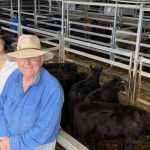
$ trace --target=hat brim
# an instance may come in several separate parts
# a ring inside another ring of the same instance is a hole
[[[54,53],[48,51],[44,56],[44,61],[47,62],[54,58]]]
[[[11,61],[15,61],[17,59],[26,58],[30,58],[37,57],[45,55],[46,57],[44,57],[45,60],[45,58],[50,60],[51,59],[54,57],[54,54],[50,52],[46,51],[31,49],[28,50],[23,50],[17,51],[10,53],[5,54],[6,57]],[[46,56],[47,54],[48,56]]]

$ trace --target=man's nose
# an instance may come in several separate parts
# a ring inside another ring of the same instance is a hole
[[[30,58],[26,58],[25,61],[26,64],[29,64],[30,62]]]

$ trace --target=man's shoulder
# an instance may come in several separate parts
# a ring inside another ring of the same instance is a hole
[[[45,82],[47,85],[59,86],[60,84],[57,78],[48,72],[46,69],[42,68],[42,70],[43,78]],[[48,83],[49,83],[50,84],[48,84]]]

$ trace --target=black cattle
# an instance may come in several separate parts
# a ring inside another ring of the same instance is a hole
[[[50,73],[54,74],[54,75],[62,72],[65,73],[69,73],[73,71],[77,71],[77,65],[74,63],[46,63],[48,64],[43,64],[43,67],[47,69]]]
[[[70,121],[70,117],[68,107],[69,100],[68,99],[68,94],[72,85],[81,80],[82,80],[88,76],[88,74],[80,72],[78,72],[72,71],[74,72],[67,73],[63,73],[58,75],[57,77],[61,84],[64,90],[65,99],[64,104],[62,110],[61,126],[65,131],[67,126]]]
[[[113,77],[113,79],[109,81],[106,85],[104,85],[101,87],[93,91],[87,95],[84,101],[97,101],[104,102],[117,103],[118,101],[118,92],[120,91],[124,91],[125,89],[124,85],[124,81],[119,77]]]
[[[65,96],[67,99],[69,91],[71,86],[75,83],[87,77],[88,75],[87,73],[79,72],[77,70],[77,65],[74,63],[51,63],[47,64],[44,64],[43,67],[49,71],[47,72],[49,72],[57,78],[61,84],[64,90]]]
[[[68,124],[70,121],[70,117],[68,107],[68,94],[72,85],[81,80],[82,80],[88,76],[88,74],[87,73],[79,72],[77,70],[77,65],[74,63],[51,63],[49,64],[45,64],[42,66],[46,69],[53,75],[58,79],[62,86],[64,90],[65,99],[64,104],[62,110],[62,116],[61,123],[61,127],[65,130],[68,125]]]
[[[115,104],[111,103],[89,102],[83,102],[76,105],[74,111],[74,133],[82,142],[88,135],[92,135],[94,143],[93,144],[93,149],[96,150],[96,146],[98,138],[104,139],[109,138],[122,138],[123,142],[123,150],[132,150],[132,145],[134,140],[139,137],[143,135],[148,134],[150,133],[150,113],[140,109],[134,106],[129,105]]]
[[[100,87],[99,80],[99,78],[103,68],[92,68],[91,66],[91,73],[92,75],[86,78],[85,79],[78,82],[74,84],[71,88],[69,92],[69,110],[70,114],[72,114],[73,108],[76,104],[83,101],[87,94],[95,89]]]

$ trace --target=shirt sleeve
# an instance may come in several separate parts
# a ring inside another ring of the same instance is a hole
[[[7,90],[7,86],[9,86],[8,81],[9,80],[11,79],[8,79],[5,84],[5,86],[4,86],[2,91],[0,95],[0,137],[3,136],[9,136],[10,135],[8,127],[8,124],[5,118],[4,109],[4,101],[6,98]]]
[[[7,98],[6,94],[7,95],[9,91],[9,87],[11,87],[12,81],[15,79],[10,77],[12,75],[10,75],[6,81],[4,86],[0,95],[0,137],[3,136],[10,136],[9,127],[8,123],[5,117],[4,109],[4,105],[5,101]]]
[[[0,137],[3,136],[9,136],[9,131],[7,126],[7,122],[4,115],[4,108],[2,98],[2,96],[0,96]]]
[[[6,96],[8,93],[9,92],[8,87],[10,87],[12,83],[12,79],[13,80],[10,76],[12,75],[10,75],[5,82],[4,87],[3,85],[2,91],[0,95],[0,137],[5,136],[10,136],[9,126],[5,116],[4,109],[4,105],[5,101],[7,98],[7,96]],[[13,67],[12,65],[11,67]],[[8,72],[8,69],[7,70]]]
[[[42,101],[40,113],[39,117],[34,127],[22,134],[14,136],[10,136],[10,144],[11,150],[29,150],[37,146],[41,145],[45,143],[51,139],[50,143],[51,142],[53,141],[57,138],[59,126],[60,126],[61,112],[62,107],[64,99],[64,95],[61,86],[58,86],[53,92],[49,93],[46,94],[42,96]]]

